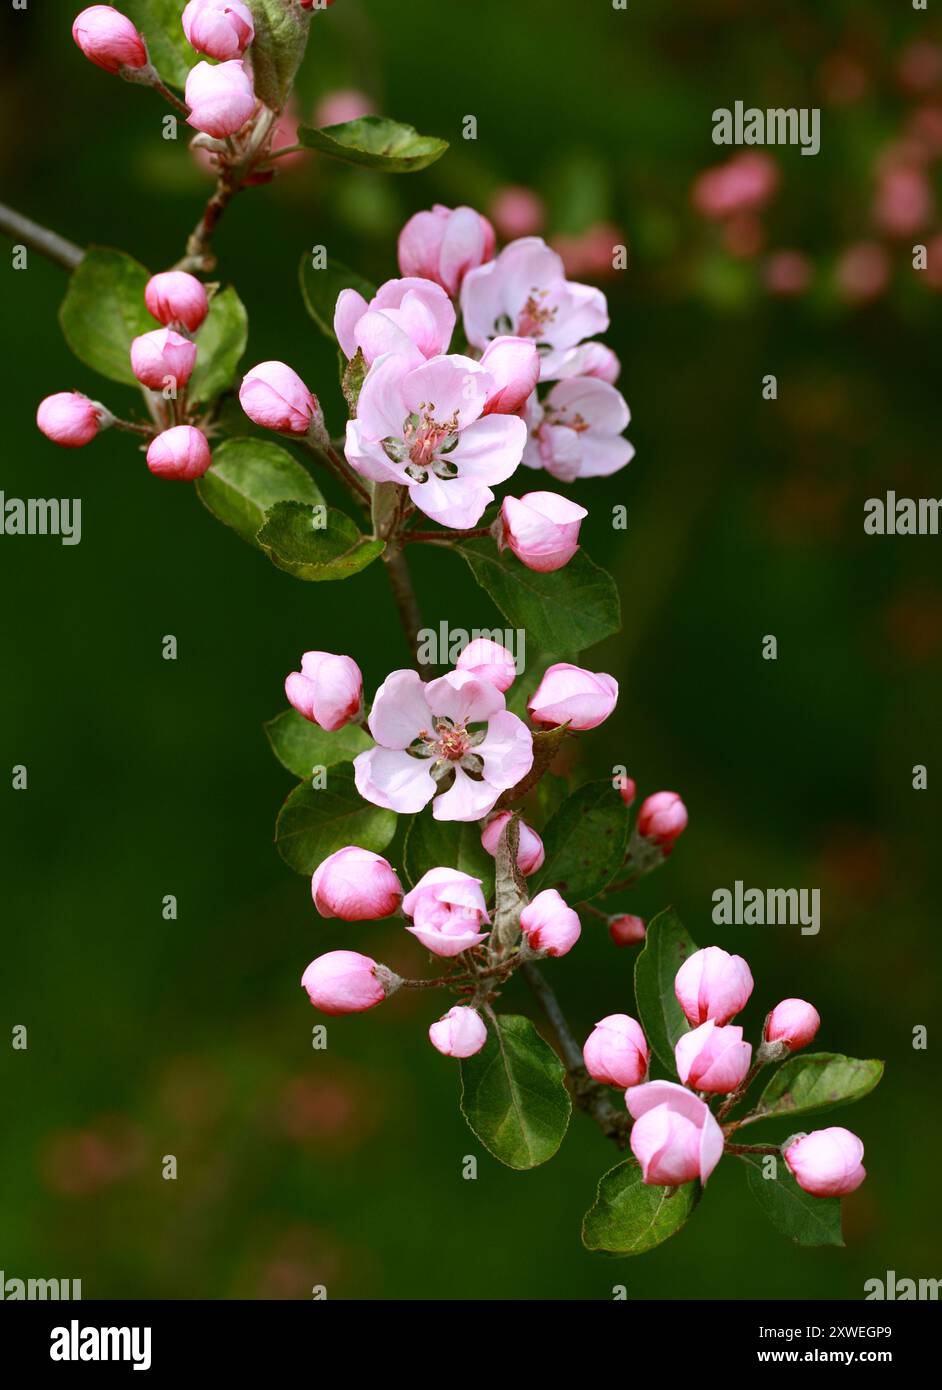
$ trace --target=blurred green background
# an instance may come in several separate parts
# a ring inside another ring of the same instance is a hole
[[[218,525],[188,487],[153,480],[129,437],[108,434],[82,453],[60,452],[33,427],[40,397],[73,386],[127,413],[134,393],[101,381],[70,355],[55,324],[66,276],[33,253],[26,272],[4,268],[3,487],[8,497],[82,496],[83,543],[68,549],[52,538],[0,538],[5,630],[0,716],[3,768],[28,765],[29,790],[3,793],[2,1028],[29,1027],[28,1052],[1,1048],[0,1265],[9,1277],[81,1277],[86,1298],[307,1298],[318,1283],[334,1298],[605,1298],[621,1283],[633,1298],[861,1298],[867,1277],[940,1275],[933,1173],[940,1142],[937,1065],[941,638],[939,537],[865,537],[862,503],[891,489],[911,497],[938,495],[938,317],[930,273],[911,270],[911,245],[938,235],[936,153],[921,160],[930,205],[896,233],[874,221],[873,198],[886,159],[918,162],[940,120],[939,22],[902,4],[702,0],[681,7],[597,0],[443,5],[434,0],[340,0],[315,26],[299,96],[305,117],[332,88],[361,88],[380,111],[454,142],[443,162],[414,178],[386,179],[309,160],[237,200],[218,232],[219,278],[235,282],[251,314],[250,362],[283,357],[322,395],[336,433],[341,420],[334,354],[305,315],[296,284],[301,251],[319,243],[378,280],[395,274],[395,235],[408,214],[437,200],[488,207],[501,187],[526,184],[544,199],[546,233],[583,255],[593,228],[622,230],[631,267],[605,279],[638,458],[622,475],[573,490],[591,511],[582,540],[618,578],[625,633],[586,657],[622,683],[618,714],[583,746],[594,776],[624,762],[644,793],[675,788],[690,808],[690,827],[667,865],[618,905],[647,916],[672,902],[697,941],[744,953],[758,982],[744,1021],[753,1037],[767,1008],[788,994],[813,999],[823,1016],[820,1047],[888,1059],[883,1085],[838,1118],[863,1136],[869,1181],[845,1203],[846,1250],[798,1250],[770,1228],[728,1158],[683,1234],[638,1261],[606,1261],[581,1249],[579,1224],[616,1152],[579,1113],[556,1160],[528,1174],[511,1174],[483,1152],[457,1111],[458,1070],[426,1042],[436,1003],[411,995],[361,1018],[330,1021],[328,1051],[311,1051],[312,1012],[297,981],[319,951],[351,945],[419,974],[425,959],[400,929],[323,923],[272,845],[274,814],[293,781],[271,758],[260,725],[283,707],[282,679],[306,647],[354,653],[370,690],[407,656],[379,565],[340,587],[299,585]],[[156,270],[176,261],[208,189],[185,144],[161,139],[162,103],[85,63],[69,36],[73,6],[3,7],[2,198],[74,240],[117,245]],[[780,187],[747,226],[710,221],[691,206],[691,182],[732,153],[711,145],[712,109],[736,102],[822,107],[822,153],[774,150]],[[590,918],[574,954],[548,968],[580,1038],[602,1014],[632,1009],[632,962]],[[711,926],[711,893],[739,878],[749,886],[821,888],[823,929]],[[439,551],[414,557],[427,622],[489,627],[498,619],[459,561]],[[808,287],[789,296],[768,293],[770,256],[785,248],[807,257]],[[877,249],[874,284],[848,289],[839,258],[860,242]],[[628,534],[610,529],[611,506],[629,506]],[[506,1006],[533,1013],[523,986],[513,985]],[[779,660],[761,660],[763,635],[778,636]],[[461,1179],[463,1155],[479,1156],[478,1180]],[[764,374],[777,374],[779,400],[761,399]],[[928,765],[928,791],[912,790],[913,765]],[[163,1155],[177,1155],[179,1180],[161,1179]],[[162,636],[173,633],[180,657],[162,660]],[[915,1026],[929,1027],[929,1050],[912,1049]],[[178,897],[178,921],[163,921],[161,901]],[[478,140],[461,139],[466,115],[478,117]]]

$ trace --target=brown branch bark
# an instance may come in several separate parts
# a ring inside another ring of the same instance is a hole
[[[21,243],[38,252],[54,263],[69,271],[74,270],[84,257],[84,249],[33,221],[4,204],[0,204],[0,229],[16,243]]]

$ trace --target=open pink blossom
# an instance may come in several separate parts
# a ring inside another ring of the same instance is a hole
[[[506,336],[493,339],[482,355],[481,364],[493,377],[496,388],[485,405],[485,414],[517,414],[525,408],[539,380],[540,368],[539,354],[532,340]]]
[[[485,1044],[487,1035],[485,1024],[476,1010],[465,1006],[455,1006],[450,1009],[443,1018],[429,1027],[429,1038],[435,1048],[443,1055],[460,1059],[469,1057],[479,1052]]]
[[[527,877],[538,871],[544,863],[545,853],[541,837],[529,826],[521,820],[519,824],[519,838],[517,856],[517,866],[521,874]],[[481,835],[482,846],[490,855],[496,858],[501,837],[505,827],[511,816],[510,811],[503,811],[495,814],[488,822]]]
[[[397,912],[402,896],[402,889],[398,877],[386,859],[375,853],[356,846],[347,846],[328,856],[317,868],[312,878],[312,897],[318,913],[325,918],[339,918],[345,921],[367,921],[385,918]]]
[[[583,1057],[586,1070],[595,1081],[624,1089],[639,1085],[647,1075],[650,1051],[642,1028],[634,1018],[625,1014],[613,1014],[600,1020],[584,1044]]]
[[[403,900],[402,912],[413,921],[408,929],[431,953],[444,958],[453,957],[483,941],[489,933],[480,931],[481,926],[490,922],[480,880],[455,869],[440,867],[428,871]]]
[[[509,650],[503,645],[488,638],[477,638],[470,641],[459,655],[455,664],[457,669],[467,671],[494,685],[502,692],[506,692],[513,683],[517,675],[515,659]]]
[[[498,542],[502,549],[505,544],[527,568],[540,573],[553,572],[567,565],[579,548],[578,538],[581,522],[588,514],[586,509],[559,494],[543,491],[526,493],[522,498],[505,497],[502,503]]]
[[[618,682],[606,673],[594,673],[569,663],[556,663],[547,669],[537,689],[529,700],[527,708],[534,722],[553,727],[568,723],[572,729],[579,731],[591,730],[605,721],[614,710],[618,697]]]
[[[437,282],[452,296],[457,295],[466,273],[493,258],[496,241],[495,232],[489,221],[470,207],[464,206],[452,209],[437,203],[432,210],[416,213],[404,226],[398,239],[398,254],[400,270],[405,277],[422,277]]]
[[[545,889],[535,896],[520,913],[520,928],[531,950],[550,957],[557,957],[569,953],[581,935],[581,923],[578,915],[565,901],[556,889]]]
[[[433,815],[438,820],[477,821],[489,813],[502,792],[514,786],[530,771],[533,759],[532,736],[524,723],[506,708],[503,694],[494,686],[465,671],[454,671],[426,684],[414,669],[391,672],[378,691],[369,717],[369,729],[379,746],[358,755],[354,762],[356,786],[363,797],[374,804],[406,814],[419,812],[434,796]]]
[[[182,13],[182,25],[187,39],[194,48],[210,57],[223,61],[240,57],[254,38],[254,22],[251,12],[241,0],[190,0]]]
[[[675,978],[675,994],[688,1021],[695,1027],[711,1020],[720,1025],[725,1024],[744,1007],[752,993],[754,982],[749,966],[742,957],[730,954],[721,948],[712,946],[697,951],[687,958],[680,967]]]
[[[386,282],[369,303],[357,290],[345,289],[339,294],[335,310],[334,327],[336,336],[344,354],[351,360],[360,349],[368,366],[386,353],[394,353],[404,357],[414,366],[448,352],[457,316],[451,300],[439,285],[423,278],[407,277]]]
[[[836,1126],[802,1135],[793,1141],[784,1152],[784,1160],[801,1188],[813,1195],[821,1197],[843,1196],[856,1190],[867,1176],[863,1165],[864,1145],[858,1137],[843,1127]]]
[[[443,525],[463,530],[475,526],[494,496],[490,485],[509,479],[519,463],[526,440],[526,426],[519,417],[500,415],[482,417],[494,380],[478,363],[460,355],[440,356],[418,366],[408,357],[390,353],[378,359],[368,373],[359,397],[356,420],[348,421],[345,452],[352,469],[375,482],[391,482],[407,487],[414,506]]]
[[[233,59],[215,65],[202,61],[189,72],[185,88],[185,102],[191,110],[186,122],[199,131],[218,139],[223,139],[236,133],[254,113],[256,104],[252,78],[241,59]]]
[[[635,1121],[630,1136],[630,1146],[642,1169],[645,1184],[677,1186],[696,1179],[705,1184],[722,1156],[724,1145],[723,1132],[706,1103],[685,1087],[669,1081],[654,1081],[629,1089],[626,1094],[626,1104]]]
[[[630,421],[630,411],[622,395],[609,383],[594,377],[564,379],[556,383],[541,404],[534,395],[529,403],[526,416],[530,433],[522,461],[527,467],[544,469],[561,481],[572,482],[578,478],[608,476],[626,466],[634,456],[634,446],[622,436]]]
[[[291,672],[285,680],[285,693],[290,703],[305,718],[330,732],[338,730],[358,715],[362,704],[362,675],[356,662],[348,656],[310,650],[302,655],[301,672]]]
[[[491,340],[507,334],[534,340],[541,355],[541,380],[556,380],[569,355],[580,343],[608,329],[609,319],[605,295],[596,288],[566,280],[562,258],[539,237],[527,237],[511,243],[492,261],[468,273],[461,288],[461,303],[466,335],[470,343],[483,350]]]
[[[682,1035],[675,1046],[675,1058],[679,1079],[694,1090],[718,1094],[728,1094],[737,1088],[749,1070],[752,1054],[751,1044],[743,1040],[743,1029],[737,1025],[719,1026],[711,1020]]]

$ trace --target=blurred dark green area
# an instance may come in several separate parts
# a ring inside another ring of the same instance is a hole
[[[327,1052],[311,1050],[312,1013],[297,981],[315,953],[350,945],[419,974],[426,962],[400,929],[323,923],[271,844],[274,816],[292,781],[271,759],[260,726],[283,706],[282,678],[306,647],[351,652],[374,686],[407,656],[379,565],[340,587],[299,585],[214,522],[188,487],[154,481],[129,438],[107,435],[81,453],[58,452],[32,424],[40,396],[75,386],[126,414],[134,393],[101,381],[71,357],[55,325],[66,277],[33,253],[26,272],[4,268],[3,489],[7,496],[82,496],[82,544],[68,549],[53,538],[0,538],[3,593],[2,767],[28,766],[28,791],[3,793],[2,1029],[28,1026],[28,1052],[1,1047],[0,1264],[8,1276],[81,1277],[86,1297],[308,1297],[322,1283],[332,1298],[607,1298],[618,1283],[633,1297],[861,1297],[867,1277],[939,1275],[935,1162],[942,1139],[938,1099],[940,668],[942,644],[939,537],[865,537],[862,522],[868,496],[938,496],[938,312],[910,266],[912,240],[890,244],[894,273],[886,293],[856,309],[818,291],[786,302],[760,292],[758,261],[727,256],[689,208],[690,180],[727,154],[711,145],[712,109],[735,102],[823,107],[821,155],[776,151],[783,182],[764,229],[770,245],[801,247],[822,271],[867,228],[875,161],[920,102],[900,86],[897,63],[914,40],[940,38],[939,22],[902,4],[706,0],[682,6],[610,2],[341,0],[315,23],[300,96],[305,113],[331,88],[364,88],[382,112],[454,141],[444,161],[414,178],[383,179],[311,160],[237,200],[218,232],[219,278],[235,281],[251,315],[249,362],[283,357],[320,393],[339,431],[335,356],[305,315],[296,284],[300,254],[317,243],[379,280],[395,273],[395,235],[408,214],[437,200],[485,205],[502,184],[530,184],[547,200],[550,233],[577,234],[602,221],[624,229],[631,269],[605,281],[638,458],[619,477],[573,489],[591,511],[582,540],[620,583],[625,633],[585,658],[622,682],[617,716],[581,745],[593,776],[624,762],[645,794],[666,786],[684,795],[691,825],[666,867],[617,904],[646,916],[672,902],[697,941],[744,953],[758,982],[745,1021],[754,1037],[766,1008],[789,994],[813,999],[822,1014],[821,1048],[888,1059],[882,1087],[836,1119],[863,1136],[869,1180],[845,1205],[846,1250],[801,1251],[772,1231],[728,1158],[683,1234],[639,1261],[605,1261],[582,1250],[578,1225],[615,1153],[579,1113],[557,1159],[528,1175],[506,1171],[484,1153],[457,1111],[457,1068],[427,1045],[435,1004],[411,995],[363,1017],[330,1022]],[[3,14],[2,198],[76,241],[119,245],[156,270],[176,261],[207,191],[184,144],[161,139],[161,102],[86,64],[68,37],[73,8],[62,3]],[[632,961],[591,918],[573,955],[548,967],[579,1037],[604,1013],[632,1010]],[[711,893],[740,878],[749,886],[821,888],[823,929],[711,926]],[[438,551],[415,557],[427,622],[489,628],[498,618],[457,560]],[[821,77],[848,54],[867,79],[854,102],[826,102]],[[611,507],[628,505],[628,533],[612,531]],[[531,1000],[514,985],[506,1007],[531,1013]],[[163,895],[177,895],[179,920],[162,920]],[[761,379],[778,376],[778,401],[762,400]],[[765,634],[778,637],[778,661],[760,658]],[[928,791],[912,790],[914,765],[928,766]],[[163,635],[177,636],[178,660],[161,659]],[[177,1182],[160,1176],[166,1154],[179,1161]],[[467,1154],[479,1157],[477,1181],[461,1178]],[[466,115],[478,117],[478,140],[461,139]],[[929,1028],[928,1050],[911,1046],[918,1024]]]

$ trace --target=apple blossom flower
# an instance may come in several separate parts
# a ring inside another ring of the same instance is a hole
[[[508,241],[537,234],[542,230],[545,221],[546,211],[542,198],[530,189],[523,186],[509,185],[499,189],[492,199],[489,209],[490,217],[502,238]]]
[[[83,447],[94,439],[105,422],[109,422],[107,414],[102,407],[79,392],[59,392],[44,398],[37,409],[36,422],[38,427],[45,436],[62,447],[71,448]]]
[[[433,815],[438,820],[478,821],[490,812],[501,793],[516,785],[531,768],[533,760],[532,735],[523,722],[505,708],[504,695],[491,684],[459,669],[426,684],[414,669],[391,672],[378,691],[367,723],[378,746],[357,756],[354,762],[355,781],[360,794],[371,803],[403,813],[418,813],[434,796]]]
[[[771,1012],[765,1024],[764,1038],[767,1043],[785,1043],[790,1051],[795,1051],[808,1045],[816,1035],[820,1025],[820,1015],[813,1005],[801,999],[789,998],[779,1003]]]
[[[749,966],[742,957],[730,954],[721,948],[712,946],[697,951],[687,958],[680,967],[675,978],[675,994],[689,1023],[696,1027],[711,1020],[719,1025],[725,1024],[744,1007],[752,993],[754,982]]]
[[[255,112],[256,102],[251,76],[241,59],[233,59],[216,65],[204,61],[197,64],[189,73],[185,88],[185,101],[191,112],[186,122],[199,131],[218,139],[223,139],[236,133]]]
[[[531,951],[550,957],[557,957],[568,953],[581,935],[581,924],[577,913],[567,905],[556,889],[545,889],[536,895],[520,914],[520,926]]]
[[[583,1049],[584,1064],[590,1076],[601,1083],[626,1089],[639,1085],[647,1075],[650,1052],[642,1027],[634,1018],[625,1014],[613,1014],[599,1021],[585,1043]]]
[[[154,476],[175,480],[192,481],[204,475],[211,465],[211,451],[205,435],[197,428],[190,426],[176,426],[162,432],[151,442],[146,455],[147,466]]]
[[[646,932],[646,925],[643,919],[635,915],[629,914],[621,914],[610,917],[608,923],[609,935],[616,946],[623,947],[637,944],[645,940]]]
[[[573,730],[582,731],[591,730],[605,721],[614,710],[618,696],[618,682],[607,673],[593,673],[570,663],[556,663],[547,669],[527,706],[532,719],[536,723],[553,727],[568,723]]]
[[[356,846],[347,846],[333,853],[318,866],[312,878],[312,895],[315,907],[322,917],[336,917],[346,921],[360,921],[377,920],[390,916],[398,910],[402,896],[402,887],[396,874],[386,859],[375,853]]]
[[[366,377],[357,404],[357,418],[348,422],[345,452],[352,469],[375,482],[391,482],[408,487],[410,499],[417,508],[445,526],[468,530],[475,525],[494,496],[489,484],[505,481],[517,469],[526,440],[526,426],[520,418],[503,415],[482,416],[494,380],[478,363],[458,355],[436,357],[418,366],[408,357],[390,353],[376,360]]]
[[[522,461],[527,467],[545,470],[561,481],[571,482],[579,478],[609,476],[627,465],[636,454],[633,446],[622,434],[630,421],[630,411],[622,395],[609,383],[595,377],[578,377],[558,381],[542,403],[532,396],[526,412],[529,434]]]
[[[480,880],[460,871],[440,866],[428,871],[405,897],[402,904],[403,913],[412,919],[412,925],[407,929],[431,952],[440,957],[451,958],[483,941],[489,933],[478,930],[482,924],[490,922]]]
[[[429,1027],[429,1037],[433,1045],[442,1055],[462,1059],[477,1054],[485,1045],[487,1033],[485,1024],[475,1009],[464,1006],[455,1006],[437,1022]]]
[[[555,380],[569,353],[584,340],[608,329],[609,319],[605,295],[594,287],[567,281],[561,257],[537,237],[524,237],[506,246],[496,259],[467,273],[461,289],[461,304],[467,340],[482,351],[492,339],[509,334],[534,340],[541,355],[541,380]]]
[[[340,292],[335,309],[334,330],[341,349],[350,360],[361,350],[368,366],[386,353],[395,353],[406,358],[414,366],[448,352],[456,320],[455,309],[449,297],[438,284],[423,278],[407,277],[386,282],[369,302],[357,291],[349,288]]]
[[[138,380],[145,386],[154,391],[163,391],[169,384],[181,389],[188,381],[196,361],[197,348],[195,343],[169,328],[161,328],[138,336],[132,342],[130,352],[131,367]]]
[[[544,847],[541,837],[530,827],[521,820],[519,824],[519,838],[517,856],[517,868],[524,877],[530,876],[542,867],[545,857]],[[511,816],[510,811],[503,811],[495,814],[488,822],[482,832],[481,839],[482,846],[492,857],[496,858],[502,833]]]
[[[493,258],[496,242],[495,232],[489,221],[470,207],[464,206],[452,209],[436,203],[432,210],[416,213],[403,227],[398,240],[398,261],[404,277],[420,277],[437,282],[452,297],[456,296],[467,273]]]
[[[267,361],[254,366],[243,379],[239,393],[239,400],[246,415],[256,424],[288,435],[303,436],[323,425],[323,415],[317,398],[293,369],[278,361]]]
[[[539,354],[532,340],[507,336],[494,338],[482,354],[481,365],[493,378],[497,387],[485,404],[484,414],[519,414],[527,404],[539,380],[540,366]]]
[[[94,5],[82,10],[73,22],[72,31],[73,39],[88,59],[96,65],[112,73],[118,73],[122,67],[137,69],[144,67],[148,60],[144,41],[132,21],[110,5]]]
[[[321,97],[314,111],[313,124],[318,128],[347,123],[375,114],[375,107],[370,97],[360,90],[348,88],[330,90]]]
[[[660,791],[646,798],[639,807],[636,830],[640,836],[658,845],[666,855],[687,826],[688,814],[685,806],[678,794],[670,791]]]
[[[209,307],[207,293],[202,283],[192,275],[182,271],[168,271],[151,276],[145,289],[145,304],[151,315],[166,327],[179,323],[191,332],[196,332],[205,320]]]
[[[635,781],[629,775],[625,774],[617,776],[616,783],[617,789],[627,809],[630,808],[634,802],[637,790]]]
[[[626,1094],[626,1104],[635,1121],[630,1134],[630,1146],[642,1169],[645,1184],[677,1186],[698,1178],[704,1186],[722,1156],[724,1145],[723,1132],[706,1103],[685,1087],[669,1081],[654,1081],[629,1089]]]
[[[830,1127],[800,1136],[793,1140],[784,1151],[785,1162],[801,1188],[812,1195],[823,1197],[842,1196],[853,1192],[864,1180],[866,1172],[862,1164],[864,1145],[858,1137],[843,1127]]]
[[[241,0],[190,0],[183,11],[182,24],[187,39],[194,48],[212,58],[222,61],[240,58],[254,37],[254,22],[251,12]]]
[[[490,683],[502,692],[506,692],[513,683],[517,673],[514,657],[506,647],[488,638],[478,638],[470,641],[459,655],[455,664],[457,669],[467,671]]]
[[[675,1046],[675,1060],[680,1081],[695,1090],[718,1094],[728,1094],[738,1087],[748,1073],[752,1056],[752,1046],[743,1040],[743,1028],[734,1025],[718,1026],[712,1019],[682,1035]]]
[[[543,573],[553,572],[567,565],[579,548],[578,538],[581,522],[588,514],[586,509],[560,495],[545,491],[533,491],[518,499],[508,496],[503,499],[499,523],[495,530],[500,548],[507,546],[522,564],[533,571]]]
[[[339,729],[358,717],[362,704],[362,675],[356,662],[348,656],[316,651],[303,653],[300,672],[291,672],[285,680],[285,693],[292,706],[305,718],[331,733]]]
[[[376,974],[377,966],[373,959],[356,952],[338,949],[318,957],[308,965],[302,977],[301,983],[313,1006],[330,1015],[338,1015],[365,1011],[381,1003],[387,995],[384,986]]]
[[[621,363],[615,352],[605,344],[597,341],[589,341],[574,349],[568,354],[558,373],[559,379],[567,379],[575,377],[596,378],[611,385],[617,382],[621,374]]]

